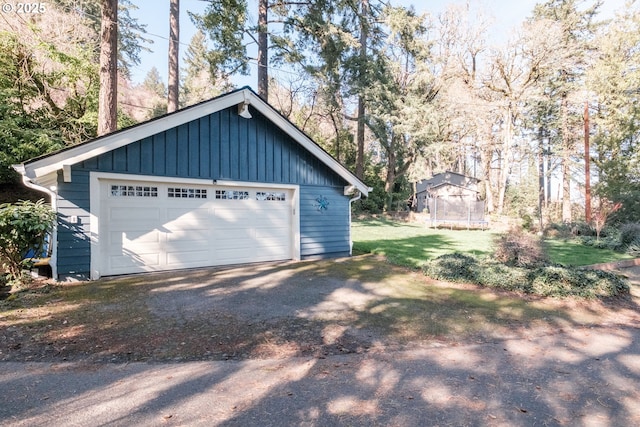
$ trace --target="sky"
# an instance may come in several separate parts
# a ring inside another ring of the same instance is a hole
[[[495,40],[506,40],[509,33],[529,16],[534,7],[540,0],[422,0],[391,0],[391,4],[406,6],[414,5],[415,9],[420,12],[426,12],[436,16],[445,10],[450,3],[464,4],[469,3],[471,10],[481,10],[493,23],[489,35]],[[149,46],[153,52],[141,54],[141,65],[132,68],[132,79],[134,83],[141,83],[150,69],[155,65],[166,84],[167,81],[168,45],[169,23],[169,0],[132,0],[139,9],[131,13],[142,24],[147,24],[147,37],[154,42]],[[206,6],[206,2],[199,0],[180,0],[180,54],[184,55],[191,39],[195,32],[195,28],[190,19],[187,12],[202,13]],[[613,17],[614,11],[622,9],[625,0],[604,0],[601,17]],[[248,85],[256,89],[256,79],[253,72],[251,76],[239,78],[233,82],[239,85]],[[252,6],[256,0],[249,0],[249,9],[258,9]]]

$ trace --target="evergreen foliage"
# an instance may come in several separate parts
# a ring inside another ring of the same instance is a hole
[[[27,255],[31,253],[33,257],[42,253],[45,242],[45,238],[50,231],[56,214],[41,200],[37,202],[24,201],[13,204],[0,204],[0,266],[6,273],[6,280],[10,285],[17,286],[22,284],[29,278],[23,274],[24,270],[29,269],[32,259]]]
[[[0,31],[0,66],[3,71],[0,75],[0,141],[2,147],[0,154],[0,182],[12,182],[16,177],[10,166],[60,148],[67,144],[74,144],[95,135],[96,130],[95,115],[97,111],[97,71],[86,49],[81,46],[67,47],[63,50],[52,43],[24,44],[18,34],[7,31]],[[37,36],[38,29],[33,29]]]
[[[441,256],[426,263],[423,270],[426,275],[435,279],[456,282],[465,282],[498,289],[550,297],[557,297],[604,298],[627,294],[630,286],[622,279],[613,273],[597,270],[590,270],[554,265],[542,265],[535,267],[511,266],[486,258],[477,258],[473,256],[455,253]]]
[[[190,16],[201,30],[190,42],[182,74],[181,106],[205,100],[228,88],[229,76],[246,73],[255,55],[247,40],[261,41],[259,34],[268,33],[268,68],[272,72],[269,88],[282,113],[375,189],[371,199],[354,205],[368,211],[387,210],[404,209],[403,199],[412,193],[412,183],[448,169],[480,178],[488,211],[518,216],[532,227],[557,215],[554,202],[563,204],[562,219],[569,224],[582,219],[571,202],[584,180],[582,147],[584,102],[588,99],[591,113],[591,154],[594,195],[622,206],[608,217],[607,225],[640,221],[640,154],[638,124],[640,120],[640,32],[640,4],[628,4],[611,22],[601,21],[599,0],[546,0],[536,5],[514,34],[499,46],[489,47],[486,19],[473,8],[452,5],[438,16],[421,15],[411,8],[393,7],[379,0],[294,2],[267,3],[268,19],[263,28],[251,20],[247,0],[209,1],[203,14]],[[14,180],[11,165],[95,136],[98,105],[97,54],[100,0],[55,0],[46,14],[27,21],[0,20],[0,181]],[[140,56],[148,42],[144,26],[133,19],[134,1],[119,1],[119,69],[126,79],[132,66],[140,66]],[[153,68],[141,88],[153,95],[127,98],[131,104],[144,107],[137,119],[164,113],[166,87]],[[134,122],[120,115],[118,127]],[[563,190],[551,185],[560,180]],[[289,86],[283,81],[294,73]]]

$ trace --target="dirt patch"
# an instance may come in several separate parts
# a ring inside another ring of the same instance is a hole
[[[461,341],[485,342],[508,338],[551,335],[571,328],[614,327],[620,325],[640,327],[637,300],[631,297],[604,301],[566,300],[527,297],[487,290],[470,285],[435,282],[414,271],[393,267],[372,255],[349,259],[299,263],[267,264],[240,268],[210,269],[143,275],[64,285],[42,284],[9,300],[0,301],[0,361],[167,361],[278,358],[297,356],[326,357],[332,355],[383,351],[408,347],[433,346]]]

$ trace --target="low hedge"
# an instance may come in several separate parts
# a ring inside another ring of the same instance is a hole
[[[613,273],[596,270],[587,270],[574,267],[567,267],[549,264],[533,267],[509,266],[487,258],[479,258],[458,253],[441,256],[433,260],[427,262],[423,268],[423,272],[429,277],[440,280],[471,283],[487,287],[538,295],[558,297],[575,296],[585,298],[604,298],[629,293],[629,285],[621,278]]]

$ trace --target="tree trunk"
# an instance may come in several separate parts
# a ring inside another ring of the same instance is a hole
[[[266,101],[268,101],[268,36],[267,32],[268,20],[268,0],[259,0],[258,9],[258,56],[257,60],[258,64],[258,95]]]
[[[179,96],[179,0],[170,0],[170,25],[169,48],[169,56],[168,60],[169,64],[168,71],[168,96],[167,113],[175,112],[178,108]]]
[[[585,101],[584,120],[584,135],[585,153],[584,157],[585,161],[585,220],[587,224],[590,224],[592,219],[591,214],[592,210],[591,205],[591,196],[590,173],[590,143],[589,136],[590,138],[589,117],[589,105],[588,101]]]
[[[569,134],[568,115],[568,108],[566,95],[564,95],[562,99],[562,108],[561,112],[562,116],[562,151],[561,168],[563,196],[562,197],[562,221],[569,224],[572,220],[571,199],[571,174],[570,170],[571,154],[570,143],[571,139]]]
[[[483,182],[485,182],[485,195],[486,207],[487,213],[493,213],[495,210],[493,191],[490,179],[487,179]]]
[[[571,187],[570,172],[570,162],[569,153],[565,149],[561,160],[562,182],[562,190],[563,194],[562,199],[562,221],[565,223],[569,223],[572,221],[571,200],[571,192],[570,185]]]
[[[358,99],[358,109],[357,132],[357,140],[356,163],[355,174],[360,180],[364,179],[364,147],[365,143],[364,139],[365,127],[365,108],[363,99],[361,94]]]
[[[385,178],[385,192],[386,196],[385,209],[388,213],[392,208],[393,198],[393,190],[397,175],[396,174],[396,169],[395,165],[397,160],[394,147],[393,149],[394,142],[392,140],[392,149],[388,150],[387,154],[388,158],[387,170]]]
[[[502,214],[504,210],[504,206],[506,190],[511,165],[510,161],[512,145],[512,115],[511,108],[510,105],[505,113],[505,127],[502,152],[502,157],[501,168],[499,172],[498,195],[498,204],[497,213]]]
[[[485,193],[486,209],[488,213],[493,213],[495,209],[494,202],[493,193],[493,189],[491,183],[491,171],[492,151],[491,147],[487,146],[480,150],[480,159],[482,164],[483,174],[483,179],[485,186]]]
[[[98,124],[98,135],[103,135],[117,130],[117,0],[102,0],[101,32],[100,47],[100,78],[99,101]]]
[[[368,26],[367,20],[369,13],[369,0],[361,0],[360,33],[360,73],[359,75],[361,87],[360,93],[358,97],[358,102],[357,133],[356,137],[357,145],[355,174],[361,181],[364,177],[364,151],[365,139],[365,105],[363,93],[363,88],[367,85],[363,82],[366,72],[365,73],[367,58]]]
[[[329,116],[330,117],[333,127],[335,135],[335,141],[334,146],[335,156],[336,160],[341,161],[340,151],[341,145],[340,146],[341,133],[340,128],[336,119],[335,115],[331,112]]]
[[[538,141],[539,145],[538,150],[538,203],[539,227],[541,232],[544,226],[543,213],[543,208],[545,201],[545,187],[544,164],[544,130],[541,125],[538,130]]]
[[[552,197],[552,187],[551,180],[553,164],[553,161],[551,153],[551,138],[548,131],[546,133],[547,140],[546,149],[545,157],[546,155],[546,175],[545,173],[546,181],[545,204],[545,208],[548,208],[550,205],[550,201]]]

